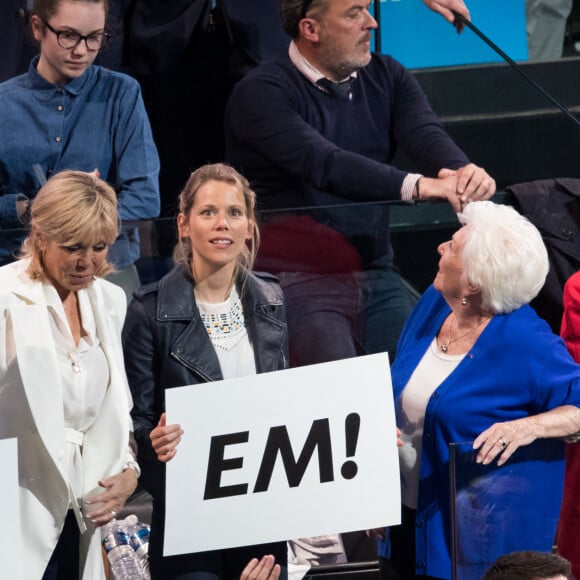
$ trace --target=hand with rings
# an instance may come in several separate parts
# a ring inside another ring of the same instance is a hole
[[[484,169],[471,163],[454,171],[457,177],[457,194],[462,205],[462,207],[468,203],[474,201],[486,200],[493,196],[496,190],[496,185],[494,180],[487,173]]]
[[[502,423],[496,423],[481,433],[475,440],[473,444],[473,448],[478,451],[476,462],[487,465],[497,459],[497,466],[504,465],[519,447],[532,443],[537,438],[533,417],[528,417]]]

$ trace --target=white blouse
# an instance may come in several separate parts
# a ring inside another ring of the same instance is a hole
[[[399,454],[401,478],[401,494],[402,504],[413,509],[417,508],[420,463],[425,414],[427,405],[431,396],[435,390],[453,371],[465,355],[447,355],[438,350],[436,337],[427,349],[424,355],[411,376],[400,397],[398,413],[399,417],[398,426],[402,433],[401,438],[404,444],[399,450]]]
[[[42,283],[50,315],[50,323],[56,350],[62,384],[62,395],[64,415],[64,429],[66,462],[71,492],[75,498],[80,499],[83,487],[82,450],[82,436],[92,425],[98,415],[110,381],[110,371],[107,359],[97,336],[95,318],[85,289],[77,292],[79,303],[83,335],[76,346],[68,323],[62,302],[55,288],[50,283]]]

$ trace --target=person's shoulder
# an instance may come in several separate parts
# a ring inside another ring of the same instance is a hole
[[[158,280],[141,286],[134,291],[133,295],[134,299],[142,302],[146,300],[154,299],[155,295],[159,292],[160,280]]]
[[[28,263],[23,260],[17,260],[17,261],[10,263],[0,267],[0,293],[4,294],[9,290],[8,284],[9,285],[11,281],[16,280],[26,269]]]
[[[554,344],[560,341],[559,336],[554,333],[548,323],[542,318],[537,313],[531,305],[526,304],[509,313],[496,315],[498,327],[506,338],[506,342],[516,349],[521,349],[525,344],[530,348],[542,350],[545,349],[547,344]]]
[[[435,317],[439,316],[443,309],[449,308],[440,292],[431,284],[424,292],[416,303],[407,320],[408,326],[417,325],[421,333],[427,331],[431,326]]]
[[[258,85],[270,84],[281,85],[292,83],[294,78],[298,71],[287,56],[282,56],[275,59],[262,63],[247,73],[238,83],[234,91]]]
[[[30,82],[28,73],[23,73],[0,82],[0,95],[4,98],[12,92],[21,90],[26,87],[30,86]]]
[[[576,272],[576,273],[569,277],[565,284],[564,291],[569,293],[573,291],[576,295],[580,290],[580,271]]]
[[[140,84],[136,79],[125,73],[118,71],[95,65],[91,65],[91,72],[94,78],[94,81],[97,86],[107,86],[116,88],[117,90],[121,90],[135,92],[140,92]]]
[[[274,303],[283,303],[283,292],[278,278],[274,275],[266,272],[258,271],[254,271],[249,274],[250,287],[253,294]]]
[[[265,282],[279,285],[279,278],[275,275],[267,272],[261,271],[253,271],[249,276],[256,278]]]
[[[126,307],[127,301],[125,293],[121,287],[103,278],[96,278],[92,283],[98,288],[99,288],[105,299],[108,303],[112,303],[118,309],[124,310]]]
[[[425,291],[417,304],[417,308],[430,309],[437,309],[441,307],[445,304],[445,301],[442,294],[431,284]]]
[[[376,53],[371,53],[371,58],[368,64],[364,67],[358,70],[363,77],[368,77],[380,82],[382,80],[392,79],[394,80],[406,77],[411,74],[401,63],[389,55],[387,55]]]

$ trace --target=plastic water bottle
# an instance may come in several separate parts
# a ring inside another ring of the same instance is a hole
[[[127,532],[129,536],[131,545],[134,550],[141,568],[143,580],[150,580],[150,575],[148,555],[148,550],[150,531],[149,525],[139,521],[136,515],[129,515],[125,520],[127,528]]]
[[[143,580],[143,574],[135,553],[130,543],[130,540],[125,527],[125,521],[113,520],[101,528],[101,532],[102,542],[108,557],[110,563],[112,576],[114,580]]]

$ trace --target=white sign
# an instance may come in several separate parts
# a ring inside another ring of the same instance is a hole
[[[3,578],[19,580],[24,576],[22,567],[23,557],[22,545],[20,531],[20,521],[18,475],[17,438],[0,440],[0,464],[2,468],[2,476],[0,480],[0,513],[2,513],[0,531],[0,569]]]
[[[175,458],[168,463],[166,481],[165,556],[372,528],[400,523],[400,484],[393,401],[388,354],[379,354],[217,382],[166,390],[167,424],[179,423],[185,431]]]

